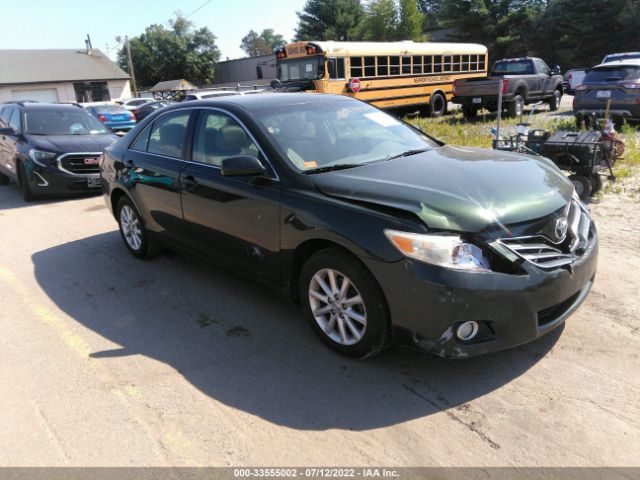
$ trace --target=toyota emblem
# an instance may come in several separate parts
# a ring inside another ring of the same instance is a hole
[[[568,228],[568,223],[566,219],[564,218],[558,218],[555,223],[554,231],[555,235],[558,240],[562,240],[566,236]]]

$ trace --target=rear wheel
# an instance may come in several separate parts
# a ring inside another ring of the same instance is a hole
[[[589,177],[591,185],[591,190],[590,195],[592,196],[596,194],[602,189],[603,185],[602,177],[598,174],[594,174],[590,177]]]
[[[553,95],[548,101],[550,111],[556,111],[559,109],[562,97],[562,94],[560,90],[555,90]]]
[[[447,107],[447,103],[446,99],[442,93],[436,93],[431,96],[430,101],[429,107],[430,117],[439,117],[443,116],[446,112]]]
[[[0,174],[0,185],[7,185],[9,182],[10,181],[9,177],[1,173]]]
[[[573,184],[577,194],[581,200],[585,200],[591,195],[592,189],[592,184],[590,178],[583,175],[578,174],[574,174],[569,177]]]
[[[19,177],[19,182],[22,193],[22,196],[25,201],[30,201],[35,200],[36,196],[33,192],[29,183],[28,176],[26,168],[23,163],[20,162],[18,165]]]
[[[120,232],[123,239],[128,250],[135,256],[142,259],[150,258],[160,252],[161,248],[154,242],[149,239],[149,235],[144,226],[140,215],[135,207],[127,197],[122,197],[118,203],[117,208],[117,216]]]
[[[299,281],[299,294],[308,320],[313,329],[323,342],[332,349],[346,356],[358,358],[370,357],[380,352],[390,342],[390,319],[384,296],[377,282],[364,266],[349,254],[336,249],[325,249],[312,255],[302,269]]]
[[[466,105],[462,106],[462,112],[465,119],[469,121],[474,120],[477,116],[478,112],[478,108],[471,106]]]
[[[516,94],[512,101],[508,103],[507,110],[507,115],[512,118],[519,117],[523,115],[524,109],[524,98],[520,95]]]

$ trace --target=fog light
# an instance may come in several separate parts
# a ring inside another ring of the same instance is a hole
[[[456,330],[456,335],[460,340],[464,341],[468,341],[473,339],[477,334],[479,330],[479,326],[477,322],[473,321],[468,321],[460,324]]]

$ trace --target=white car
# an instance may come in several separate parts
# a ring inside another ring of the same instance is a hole
[[[128,99],[122,99],[115,102],[115,103],[119,104],[128,110],[132,111],[136,109],[142,105],[149,102],[154,100],[153,99],[145,98],[130,98]]]
[[[245,93],[243,92],[231,90],[219,90],[217,91],[208,91],[192,92],[186,95],[185,101],[200,100],[214,98],[218,98],[227,96],[242,95]]]

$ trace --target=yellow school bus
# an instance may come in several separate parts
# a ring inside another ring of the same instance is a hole
[[[279,85],[275,88],[290,91],[299,90],[348,95],[369,102],[378,107],[388,109],[397,108],[407,110],[418,109],[425,114],[440,116],[446,112],[447,101],[451,99],[454,79],[485,76],[487,72],[487,47],[477,44],[422,42],[405,41],[399,42],[362,42],[312,41],[292,43],[276,51],[277,68]]]

